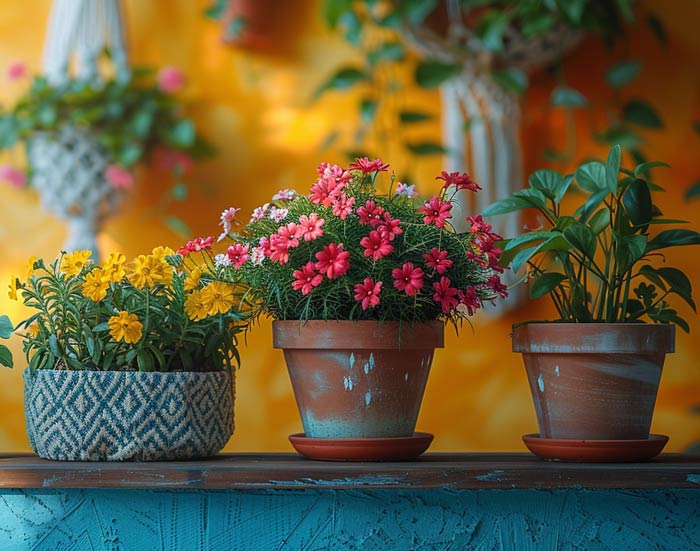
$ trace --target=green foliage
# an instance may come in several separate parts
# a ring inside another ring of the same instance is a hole
[[[127,264],[123,255],[112,254],[101,267],[88,260],[91,251],[80,251],[62,255],[48,266],[41,260],[30,260],[29,274],[24,281],[13,277],[13,284],[24,303],[33,313],[16,327],[23,340],[25,354],[30,369],[157,371],[213,371],[233,368],[239,361],[236,336],[246,328],[248,315],[242,287],[223,282],[220,271],[206,251],[184,257],[162,247]],[[4,315],[0,320],[0,338],[8,334],[9,321]],[[0,348],[0,363],[12,366],[7,363],[4,350]]]
[[[0,339],[9,339],[13,331],[13,326],[8,316],[4,315],[0,317]],[[0,365],[12,368],[13,366],[13,360],[11,352],[7,346],[0,344]]]
[[[663,220],[659,209],[654,205],[652,195],[655,188],[644,175],[653,168],[667,165],[663,163],[643,163],[632,171],[620,167],[621,149],[619,144],[611,149],[604,163],[595,161],[580,165],[573,175],[562,176],[552,171],[537,171],[530,178],[530,187],[485,208],[484,216],[535,208],[547,227],[505,240],[501,262],[517,271],[526,265],[532,299],[549,294],[562,320],[582,322],[633,322],[647,319],[657,323],[674,323],[688,332],[688,324],[667,301],[670,295],[677,295],[696,312],[690,280],[681,270],[667,266],[655,267],[654,262],[665,258],[656,251],[677,246],[700,245],[700,232],[688,229],[667,229],[657,233],[657,226],[684,221]],[[571,215],[562,212],[562,201],[575,186],[578,206]]]

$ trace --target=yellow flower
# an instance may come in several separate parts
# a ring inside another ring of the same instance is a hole
[[[221,313],[225,313],[229,311],[233,305],[234,299],[233,286],[224,282],[218,281],[214,281],[206,286],[202,291],[208,298],[211,304],[209,312],[209,315],[213,315]]]
[[[77,276],[89,261],[93,251],[87,250],[82,251],[77,251],[70,253],[64,254],[61,260],[60,267],[62,272],[69,276]]]
[[[32,256],[28,259],[26,269],[26,275],[25,279],[28,280],[34,274],[34,270],[35,270],[34,266],[37,261],[38,260],[36,256]]]
[[[153,255],[140,255],[131,263],[131,271],[127,273],[127,277],[134,287],[138,288],[151,287],[157,284],[163,284],[167,285],[171,283],[173,275],[173,268],[163,260]]]
[[[173,278],[173,267],[164,260],[160,258],[154,265],[152,273],[153,277],[155,283],[159,283],[165,285],[171,285]]]
[[[126,258],[123,254],[116,252],[112,252],[103,264],[104,276],[112,282],[119,282],[126,276],[125,266]]]
[[[84,296],[96,302],[103,300],[106,297],[110,279],[106,276],[101,268],[96,268],[89,272],[85,277],[85,282],[82,287],[82,291]]]
[[[152,252],[153,256],[161,260],[165,260],[166,256],[174,255],[174,251],[168,247],[159,246],[154,248]]]
[[[33,322],[26,328],[27,334],[33,338],[36,338],[39,332],[39,326],[36,320]]]
[[[123,341],[127,343],[136,343],[141,339],[142,333],[143,325],[135,314],[131,314],[125,311],[120,311],[116,316],[112,316],[108,321],[108,325],[110,334],[115,341]]]
[[[184,305],[186,314],[191,320],[196,321],[204,319],[209,315],[209,311],[211,307],[211,301],[207,295],[207,294],[200,290],[195,290],[187,298]]]
[[[17,292],[19,280],[16,276],[11,276],[9,287],[8,295],[11,300],[18,300]]]
[[[184,290],[187,291],[196,289],[198,286],[201,278],[202,272],[199,267],[196,267],[188,273],[184,283]]]

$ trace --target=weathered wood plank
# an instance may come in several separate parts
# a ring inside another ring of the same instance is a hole
[[[652,462],[633,464],[596,464],[544,462],[528,454],[429,454],[417,461],[389,463],[347,463],[310,461],[294,454],[223,454],[210,459],[186,462],[119,463],[97,462],[51,462],[32,455],[4,454],[0,456],[0,488],[20,489],[41,488],[228,489],[238,490],[299,489],[522,489],[591,488],[605,489],[700,488],[700,455],[664,454]]]

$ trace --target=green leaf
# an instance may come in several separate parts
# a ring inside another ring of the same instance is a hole
[[[641,68],[641,61],[637,60],[631,60],[616,64],[607,72],[606,77],[608,84],[614,88],[620,88],[630,83],[639,75]]]
[[[603,207],[594,214],[591,218],[588,224],[591,229],[596,236],[606,229],[610,225],[611,215],[610,211],[607,207]]]
[[[661,232],[648,242],[646,252],[677,246],[696,245],[700,245],[700,233],[692,230],[684,229],[670,229]]]
[[[402,124],[407,124],[418,123],[430,120],[434,117],[431,114],[423,112],[406,110],[399,113],[399,119]]]
[[[530,39],[540,37],[544,35],[553,28],[557,20],[553,13],[547,12],[533,12],[530,14],[522,21],[522,32],[523,36]]]
[[[584,164],[578,167],[575,174],[576,181],[581,189],[593,193],[607,188],[606,172],[605,167],[602,163],[595,161]]]
[[[195,127],[192,121],[188,119],[181,119],[170,129],[169,138],[173,144],[178,147],[186,148],[194,144],[196,137]]]
[[[611,193],[616,194],[618,185],[618,175],[620,168],[621,152],[621,148],[619,144],[616,144],[610,151],[607,158],[605,167],[606,169],[606,184]]]
[[[166,224],[171,230],[180,235],[187,238],[193,234],[190,229],[183,220],[178,217],[174,216],[168,216],[166,220]]]
[[[515,273],[519,272],[522,267],[538,252],[538,247],[534,246],[525,249],[517,253],[510,264],[513,271]]]
[[[580,222],[585,223],[589,218],[593,214],[608,195],[610,190],[604,189],[593,193],[584,204],[575,211],[574,215]]]
[[[377,111],[377,102],[370,98],[363,98],[360,105],[360,110],[361,118],[363,123],[367,124],[371,123],[374,119]]]
[[[646,181],[638,178],[634,180],[627,189],[622,198],[624,206],[633,225],[638,226],[643,226],[648,224],[652,218],[652,198]]]
[[[688,201],[692,199],[700,197],[700,180],[694,182],[691,186],[686,189],[684,196],[685,200]]]
[[[529,208],[533,208],[533,205],[528,201],[520,197],[513,196],[495,202],[487,206],[482,213],[485,216],[490,216],[504,214]]]
[[[655,284],[665,292],[666,288],[664,281],[657,275],[656,270],[653,266],[649,265],[643,265],[639,270],[639,274],[643,276],[653,283]]]
[[[8,347],[4,346],[5,345],[0,345],[0,365],[7,367],[12,368],[14,367],[12,354]]]
[[[661,167],[670,168],[669,164],[662,162],[646,162],[640,164],[635,168],[634,175],[636,177],[646,174],[649,170],[654,168]]]
[[[399,4],[399,14],[405,17],[414,25],[420,25],[432,11],[436,8],[437,0],[402,0]]]
[[[155,371],[155,367],[153,357],[151,353],[145,348],[138,351],[136,356],[137,364],[140,372],[151,372]]]
[[[555,107],[568,107],[572,108],[579,107],[589,107],[589,102],[581,93],[574,89],[563,86],[559,86],[553,90],[550,100],[550,104]]]
[[[630,149],[635,148],[644,142],[644,138],[637,133],[632,131],[628,128],[620,126],[616,126],[594,136],[597,141],[605,143],[609,145],[614,145],[618,144],[623,147]]]
[[[352,11],[352,0],[325,0],[322,5],[322,13],[325,21],[331,30],[335,30],[342,16],[347,12]]]
[[[624,105],[622,109],[622,116],[624,121],[648,128],[664,128],[663,122],[657,111],[648,103],[642,100],[631,100]]]
[[[222,15],[228,3],[228,0],[216,0],[205,9],[205,16],[214,19],[218,19]],[[330,0],[331,3],[336,0]]]
[[[546,207],[546,198],[544,194],[535,188],[525,188],[513,193],[513,197],[521,198],[528,202],[531,206],[539,209],[546,210],[554,217],[554,213]]]
[[[676,311],[671,309],[664,309],[659,312],[653,317],[654,321],[665,323],[674,323],[683,329],[687,333],[691,332],[688,323],[683,319],[678,316]]]
[[[506,252],[527,243],[531,243],[535,241],[542,241],[551,237],[551,233],[548,231],[532,231],[534,232],[529,232],[508,240],[502,251]]]
[[[510,67],[506,69],[494,71],[491,75],[494,81],[507,91],[511,92],[519,96],[524,94],[528,86],[528,79],[526,73],[518,69]]]
[[[617,255],[616,259],[620,266],[623,273],[630,270],[635,263],[645,254],[647,242],[647,235],[624,235],[618,239]]]
[[[102,332],[107,331],[109,330],[109,326],[107,322],[102,322],[92,328],[93,333],[98,332]]]
[[[382,61],[396,61],[394,62],[402,61],[405,57],[405,51],[403,45],[399,42],[388,42],[380,45],[377,49],[370,51],[367,55],[368,62],[373,65]]]
[[[687,302],[692,307],[693,311],[697,311],[695,303],[692,297],[692,285],[688,277],[681,271],[675,268],[667,267],[661,267],[656,269],[656,273],[668,283],[671,291],[677,294]]]
[[[441,144],[433,142],[428,142],[410,143],[406,142],[405,147],[414,154],[421,156],[429,155],[442,154],[446,153],[447,151]]]
[[[321,85],[315,94],[316,97],[329,90],[345,90],[352,87],[359,82],[366,81],[368,78],[367,74],[363,71],[354,67],[342,67],[325,82]]]
[[[437,61],[422,61],[415,70],[415,82],[420,86],[426,88],[436,88],[451,78],[460,73],[462,66],[458,64],[444,63]]]
[[[542,193],[549,199],[554,200],[557,196],[560,188],[563,184],[563,177],[558,173],[552,170],[542,169],[532,173],[529,179],[529,185]]]
[[[50,334],[48,341],[49,349],[51,353],[54,357],[58,358],[62,356],[61,351],[59,347],[58,340],[55,334]]]
[[[234,17],[229,23],[225,30],[225,37],[232,39],[239,38],[244,30],[249,24],[248,20],[241,16],[237,17]]]
[[[504,46],[503,39],[503,35],[509,24],[509,18],[505,10],[494,10],[487,11],[479,20],[476,29],[477,34],[481,39],[483,48],[490,51],[498,51],[502,50]]]
[[[583,253],[584,256],[591,260],[594,260],[596,248],[596,238],[591,229],[585,225],[580,223],[569,225],[563,233],[566,240],[574,247]]]
[[[555,272],[547,272],[543,274],[536,276],[530,287],[530,298],[535,299],[543,296],[549,293],[559,285],[563,281],[567,279],[565,275]]]
[[[6,339],[10,338],[12,334],[14,329],[12,323],[7,315],[2,315],[0,318],[0,338]]]
[[[181,181],[177,181],[170,190],[170,194],[173,199],[177,201],[186,201],[188,194],[188,189],[186,184]]]
[[[137,143],[127,143],[119,150],[118,163],[127,169],[137,163],[143,155],[143,148]]]
[[[664,46],[667,44],[667,34],[664,26],[661,20],[657,16],[653,14],[649,14],[647,17],[647,22],[654,35],[659,43]]]

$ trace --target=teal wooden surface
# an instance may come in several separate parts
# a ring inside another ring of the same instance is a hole
[[[456,551],[472,550],[631,551],[700,551],[700,488],[669,490],[461,490],[457,491],[361,490],[173,491],[143,490],[1,490],[0,495],[0,550],[5,551],[257,551],[373,550]]]

